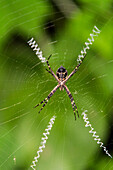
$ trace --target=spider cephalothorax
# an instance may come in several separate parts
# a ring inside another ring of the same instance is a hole
[[[72,107],[74,112],[75,118],[76,119],[75,109],[79,118],[79,116],[78,111],[73,98],[71,93],[68,88],[65,84],[70,77],[75,73],[77,72],[79,67],[81,64],[83,60],[81,61],[70,74],[68,77],[67,72],[67,70],[62,66],[59,68],[58,69],[56,73],[56,76],[55,74],[52,70],[49,64],[48,60],[50,59],[51,55],[50,55],[46,62],[47,62],[47,63],[49,70],[45,69],[58,81],[58,85],[51,91],[47,97],[48,98],[46,98],[37,105],[35,107],[39,106],[40,104],[44,103],[42,107],[39,112],[40,114],[40,112],[44,107],[52,96],[56,91],[59,87],[61,91],[62,90],[65,89],[71,101]],[[86,57],[84,55],[84,58],[83,59]]]
[[[58,69],[56,73],[57,76],[60,81],[64,81],[66,78],[67,74],[67,70],[62,66],[59,68]]]
[[[65,85],[64,80],[66,80],[67,74],[67,70],[62,66],[59,68],[58,69],[56,73],[60,87],[60,91],[63,90],[64,90],[64,83]]]

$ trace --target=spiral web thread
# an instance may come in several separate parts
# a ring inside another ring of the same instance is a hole
[[[80,63],[84,58],[87,53],[87,49],[88,51],[90,49],[89,45],[92,45],[93,41],[94,43],[94,38],[96,35],[97,37],[99,33],[100,34],[101,31],[95,26],[94,27],[92,31],[93,33],[90,34],[91,40],[90,38],[86,39],[89,41],[87,42],[85,42],[85,46],[87,47],[83,47],[83,51],[82,49],[80,53],[82,54],[78,55],[77,62]]]
[[[34,170],[35,170],[36,164],[37,163],[39,158],[40,158],[40,153],[44,151],[43,150],[45,147],[46,141],[47,143],[48,135],[49,135],[55,121],[56,116],[53,116],[50,120],[48,125],[47,128],[46,127],[44,134],[43,132],[43,137],[41,139],[41,143],[37,152],[37,156],[35,158],[34,156],[34,161],[32,161],[32,163],[30,167]]]
[[[40,52],[40,47],[39,49],[38,45],[34,39],[35,38],[32,38],[27,42],[29,45],[33,50],[34,52],[35,50],[35,53],[39,59],[40,59],[42,63],[45,63],[46,62],[46,58],[42,56],[43,55],[41,50]]]
[[[92,137],[94,137],[94,140],[98,142],[96,143],[100,145],[100,147],[104,148],[103,149],[110,158],[112,158],[112,157],[109,153],[105,146],[104,145],[101,141],[101,140],[97,134],[96,136],[96,131],[94,131],[94,129],[88,119],[86,112],[89,112],[86,110],[81,114],[83,115],[83,119],[86,124],[85,123],[85,127],[90,127],[91,130],[89,130],[89,133],[92,133]]]

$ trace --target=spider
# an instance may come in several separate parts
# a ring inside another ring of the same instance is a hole
[[[46,62],[48,66],[49,70],[47,69],[46,69],[48,72],[49,73],[58,81],[58,85],[51,91],[47,97],[48,98],[46,98],[34,107],[35,108],[41,104],[44,103],[42,107],[39,112],[40,113],[41,111],[47,103],[52,96],[56,91],[59,87],[60,89],[60,91],[65,89],[71,101],[72,106],[74,113],[75,119],[76,121],[76,113],[77,113],[78,117],[79,117],[78,111],[71,93],[68,88],[65,84],[71,77],[71,76],[77,72],[80,66],[83,61],[82,59],[77,66],[75,68],[70,74],[68,77],[67,72],[67,70],[62,66],[59,68],[58,69],[56,73],[56,76],[55,74],[52,70],[50,66],[48,60],[49,62],[49,60],[52,55],[50,55],[47,60]],[[82,58],[84,59],[86,55]],[[76,112],[75,114],[75,109],[76,111]]]

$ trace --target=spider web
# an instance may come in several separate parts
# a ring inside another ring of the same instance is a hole
[[[88,133],[88,129],[84,127],[84,123],[81,114],[86,108],[88,111],[88,117],[112,156],[113,150],[112,130],[113,126],[112,114],[113,112],[113,68],[112,45],[113,38],[112,33],[112,27],[113,23],[112,14],[112,2],[107,0],[103,2],[92,2],[81,1],[77,2],[73,1],[68,1],[65,3],[55,1],[23,1],[19,0],[7,2],[3,0],[0,3],[0,21],[1,25],[0,32],[1,32],[0,39],[1,44],[0,51],[0,73],[1,77],[0,82],[1,91],[0,112],[0,169],[29,169],[31,163],[39,145],[42,134],[53,114],[57,116],[55,123],[45,149],[40,158],[38,169],[53,169],[66,170],[95,168],[100,169],[108,169],[113,167],[113,163],[96,143]],[[32,37],[34,37],[42,51],[45,58],[52,54],[49,63],[54,72],[62,65],[66,68],[69,75],[77,64],[77,58],[94,26],[95,25],[101,30],[101,34],[96,38],[79,70],[66,84],[71,92],[79,112],[80,118],[75,121],[71,104],[66,92],[57,90],[43,110],[38,115],[39,108],[33,109],[34,106],[44,99],[57,84],[56,80],[44,69],[48,67],[43,65],[26,42]]]

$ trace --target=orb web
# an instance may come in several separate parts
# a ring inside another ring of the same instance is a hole
[[[98,146],[94,142],[88,132],[87,128],[84,128],[84,123],[81,117],[75,121],[70,101],[65,91],[57,91],[40,114],[38,114],[39,108],[33,109],[33,107],[45,98],[55,86],[57,83],[52,76],[47,73],[44,66],[43,65],[29,46],[27,42],[33,36],[38,43],[38,44],[46,59],[52,54],[50,65],[54,72],[62,65],[66,68],[69,75],[77,64],[77,58],[94,26],[95,24],[102,32],[92,45],[88,51],[86,57],[79,70],[67,83],[67,85],[72,94],[78,109],[80,115],[84,110],[88,109],[88,116],[92,123],[93,127],[97,130],[100,137],[106,146],[108,150],[112,150],[112,140],[111,136],[113,122],[111,118],[113,107],[112,103],[113,99],[112,90],[113,74],[112,41],[112,25],[113,21],[112,16],[112,7],[110,2],[105,1],[100,4],[84,2],[76,3],[74,1],[70,1],[66,4],[55,1],[51,3],[48,1],[35,1],[32,3],[29,1],[21,1],[7,2],[3,0],[0,2],[1,16],[1,27],[0,29],[1,33],[0,40],[1,44],[0,51],[1,56],[0,59],[0,72],[1,78],[0,82],[1,88],[0,115],[0,142],[2,147],[0,149],[1,154],[0,159],[0,168],[4,169],[21,168],[28,169],[35,154],[43,132],[52,116],[57,114],[57,120],[49,138],[45,149],[39,161],[39,169],[81,169],[84,167],[92,167],[96,159],[97,163],[97,166],[104,162],[103,167],[108,167],[113,166],[111,161],[108,162],[106,156]],[[98,162],[95,157],[95,153],[100,162]]]

